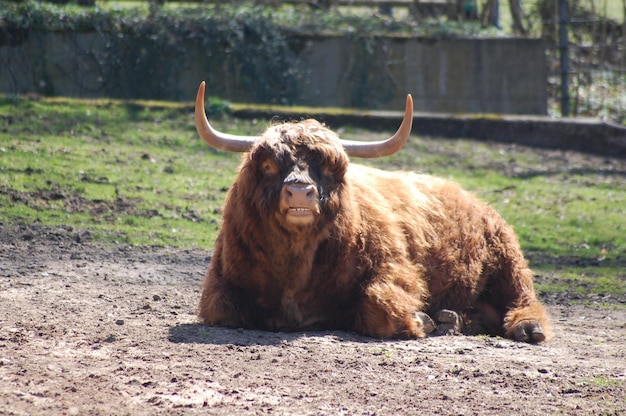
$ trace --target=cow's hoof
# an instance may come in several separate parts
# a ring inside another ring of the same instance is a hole
[[[435,329],[436,327],[434,322],[431,318],[430,316],[425,313],[420,311],[421,312],[416,312],[415,315],[416,320],[422,323],[422,326],[425,333],[428,334],[432,333]]]
[[[514,336],[517,341],[527,342],[532,343],[540,343],[546,340],[546,336],[539,322],[531,320],[523,320],[525,321],[520,321],[514,329]]]
[[[451,334],[460,332],[462,327],[462,320],[458,313],[451,310],[443,309],[438,312],[435,316],[436,321],[440,324],[437,325],[437,332],[441,334]]]

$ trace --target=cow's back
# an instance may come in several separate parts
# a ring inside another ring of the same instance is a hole
[[[489,277],[496,275],[502,267],[501,258],[510,258],[510,253],[499,253],[496,246],[503,242],[509,251],[512,246],[518,248],[517,240],[511,227],[489,206],[461,188],[458,184],[441,178],[408,172],[387,172],[352,164],[350,172],[354,187],[360,191],[354,193],[362,209],[368,212],[364,215],[374,221],[380,221],[380,233],[388,232],[398,237],[392,241],[399,246],[395,250],[404,250],[414,264],[422,265],[430,294],[429,303],[432,309],[448,308],[460,310],[470,306],[483,289]]]

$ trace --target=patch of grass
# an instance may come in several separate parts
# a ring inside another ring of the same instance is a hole
[[[596,377],[582,380],[577,383],[577,385],[582,386],[593,386],[602,388],[603,387],[616,387],[623,386],[626,381],[615,378],[600,376]]]
[[[385,348],[383,347],[379,348],[377,348],[373,349],[372,354],[375,356],[382,356],[388,358],[392,357],[393,355],[393,351]]]
[[[233,180],[241,155],[214,151],[200,140],[194,126],[192,105],[155,102],[56,99],[34,100],[17,97],[0,97],[0,221],[6,224],[62,225],[89,230],[95,239],[103,242],[182,247],[212,247],[219,227],[224,197]],[[626,285],[626,161],[565,152],[538,150],[520,146],[413,136],[405,148],[396,155],[376,160],[354,160],[381,168],[419,171],[453,179],[492,205],[514,226],[533,269],[540,275],[539,289],[550,292],[607,295],[623,300]],[[258,134],[269,124],[269,120],[238,120],[225,117],[212,118],[218,129],[239,134]],[[374,132],[359,128],[341,127],[338,131],[346,139],[377,140],[393,132]]]
[[[592,302],[597,305],[610,304],[613,308],[616,299],[623,299],[626,289],[626,280],[623,269],[620,265],[612,267],[608,265],[592,266],[564,266],[560,264],[554,265],[538,264],[533,266],[535,271],[539,273],[536,283],[537,290],[547,293],[561,293],[575,296],[582,303]],[[622,307],[626,307],[626,304],[622,303]]]
[[[198,139],[192,120],[192,108],[188,107],[103,101],[54,100],[34,101],[24,99],[6,98],[0,101],[1,132],[0,137],[0,188],[3,192],[0,208],[0,216],[10,223],[37,223],[49,225],[70,225],[74,227],[92,229],[103,240],[119,241],[120,235],[126,243],[183,246],[212,244],[219,223],[223,197],[234,175],[240,156],[213,151]]]

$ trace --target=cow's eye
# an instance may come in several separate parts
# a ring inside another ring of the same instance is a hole
[[[275,174],[278,172],[278,168],[276,164],[273,161],[267,160],[262,163],[261,168],[261,172],[266,175],[270,175]]]

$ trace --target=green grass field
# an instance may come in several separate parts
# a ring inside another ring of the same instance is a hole
[[[241,155],[213,151],[200,140],[194,128],[192,103],[136,102],[0,97],[0,220],[4,225],[37,224],[48,226],[66,226],[88,231],[99,243],[211,248],[221,221],[221,210],[225,195],[234,177]],[[412,137],[409,144],[396,155],[378,160],[358,161],[389,169],[417,170],[456,180],[494,206],[515,228],[534,269],[545,277],[542,287],[546,290],[604,294],[624,297],[626,285],[626,161],[475,141]],[[260,134],[269,120],[240,120],[224,117],[215,119],[215,125],[221,130],[243,134]],[[377,140],[392,133],[343,126],[338,131],[347,139]]]

